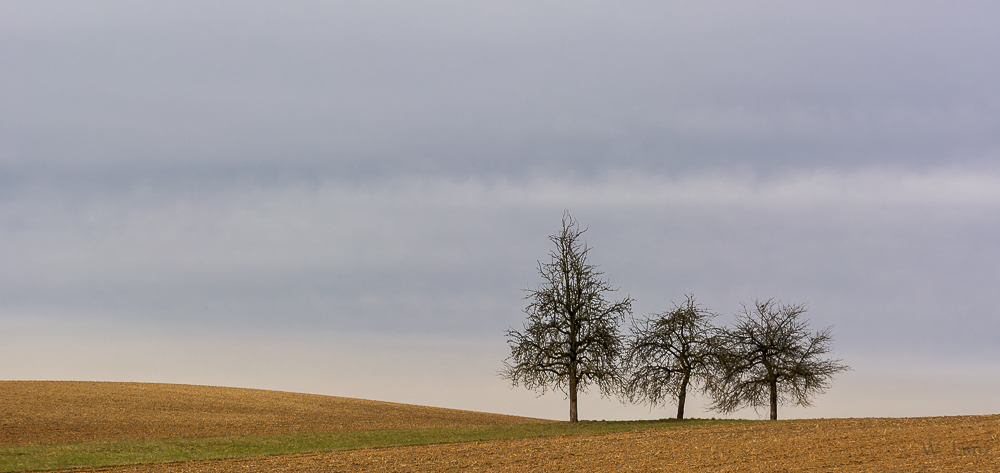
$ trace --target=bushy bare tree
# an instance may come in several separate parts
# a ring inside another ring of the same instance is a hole
[[[618,361],[623,348],[619,333],[619,325],[631,311],[631,297],[610,303],[604,295],[614,291],[597,267],[587,262],[589,248],[579,240],[584,231],[567,211],[563,216],[561,232],[549,237],[556,247],[550,253],[550,263],[538,263],[538,270],[544,281],[535,289],[529,289],[526,299],[530,301],[525,310],[527,317],[523,332],[511,329],[506,332],[511,353],[500,376],[512,381],[513,386],[521,384],[530,389],[545,391],[550,388],[567,392],[570,404],[570,422],[578,422],[577,396],[580,391],[586,392],[588,384],[596,384],[603,394],[613,394],[620,385],[621,375]]]
[[[666,312],[633,322],[624,362],[628,376],[624,389],[630,401],[640,400],[654,405],[677,402],[677,419],[683,419],[686,399],[689,387],[704,389],[708,387],[718,365],[715,355],[714,337],[716,328],[710,323],[717,315],[698,305],[694,296],[689,294],[681,304]]]
[[[752,307],[744,305],[742,313],[737,315],[737,322],[734,328],[721,330],[720,334],[723,374],[714,388],[714,408],[723,412],[732,412],[744,406],[757,407],[770,406],[770,420],[777,420],[777,406],[790,401],[799,406],[811,406],[810,397],[825,392],[836,373],[851,369],[837,360],[820,358],[831,351],[831,326],[811,334],[808,330],[808,321],[799,318],[807,309],[802,305],[788,305],[769,299],[764,301],[754,300]]]

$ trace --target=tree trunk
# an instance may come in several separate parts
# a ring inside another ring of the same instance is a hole
[[[778,402],[777,385],[777,379],[773,377],[770,381],[770,420],[777,420],[777,406]]]
[[[578,422],[577,398],[578,384],[578,362],[579,348],[578,343],[579,323],[576,311],[571,310],[568,315],[569,323],[569,364],[568,368],[569,382],[570,414],[570,422],[574,423]],[[570,288],[570,282],[567,277],[566,285]]]
[[[682,421],[684,414],[684,410],[686,398],[686,390],[689,383],[690,377],[690,373],[685,373],[681,384],[680,389],[678,396],[678,402],[677,419]]]
[[[573,423],[578,422],[577,399],[577,391],[578,387],[575,363],[572,363],[570,371],[569,388],[570,412],[570,422]]]

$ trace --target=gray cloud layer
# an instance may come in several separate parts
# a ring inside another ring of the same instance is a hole
[[[531,172],[588,175],[622,167],[661,174],[708,168],[774,172],[793,167],[932,166],[945,162],[992,166],[997,145],[1000,68],[994,60],[998,41],[989,4],[878,6],[863,3],[823,6],[778,2],[749,5],[629,3],[463,5],[449,2],[413,5],[299,3],[295,5],[111,2],[81,4],[8,3],[2,57],[5,64],[3,139],[8,166],[44,173],[68,168],[104,174],[245,173],[310,175],[318,171],[348,178],[405,172],[519,176]]]
[[[819,303],[825,319],[846,321],[860,344],[880,339],[884,350],[898,349],[902,340],[923,343],[953,331],[989,344],[990,332],[967,333],[964,323],[944,328],[958,314],[980,320],[971,309],[988,306],[992,286],[998,281],[995,214],[1000,208],[1000,178],[967,174],[823,173],[765,182],[713,177],[672,180],[625,175],[589,185],[548,179],[522,184],[485,184],[478,180],[398,179],[363,188],[331,184],[223,188],[185,195],[132,194],[81,201],[57,193],[4,207],[6,247],[20,250],[9,254],[6,300],[11,305],[118,320],[122,318],[223,327],[235,321],[272,330],[280,326],[437,333],[495,334],[519,318],[521,291],[536,279],[533,261],[546,258],[549,234],[562,209],[572,208],[588,226],[595,257],[613,280],[653,312],[689,290],[712,297],[721,311],[731,311],[751,297],[782,296]],[[916,315],[936,324],[903,323]]]
[[[504,351],[502,330],[521,324],[524,289],[537,282],[534,261],[546,258],[548,242],[565,208],[587,225],[594,258],[614,284],[637,299],[638,314],[664,310],[688,291],[729,319],[743,301],[772,296],[809,304],[816,327],[836,324],[837,347],[858,372],[846,381],[857,392],[890,372],[907,372],[909,356],[978,363],[997,354],[998,313],[990,297],[1000,285],[1000,167],[1000,40],[993,3],[873,4],[592,2],[414,3],[38,2],[0,4],[0,322],[31,356],[10,353],[12,376],[159,380],[226,379],[229,383],[345,394],[345,386],[308,384],[309,374],[268,362],[240,372],[211,340],[251,359],[314,360],[324,349],[316,333],[360,350],[351,371],[333,362],[324,369],[352,377],[355,395],[413,391],[384,381],[389,364],[371,360],[373,347],[395,344],[444,388],[420,387],[420,402],[505,410],[503,394],[477,405],[452,392],[491,393],[496,380],[459,383],[448,372],[445,350],[466,350],[460,373],[493,373]],[[149,349],[192,351],[175,361],[153,359]],[[982,411],[987,404],[977,400],[935,413]],[[849,397],[841,396],[828,415],[851,415]],[[957,376],[953,386],[980,386],[973,373]],[[111,333],[149,343],[120,343]],[[136,363],[106,363],[117,356]]]

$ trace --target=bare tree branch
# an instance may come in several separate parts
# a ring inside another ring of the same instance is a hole
[[[545,282],[527,292],[526,320],[523,331],[511,329],[505,333],[512,353],[504,362],[505,368],[500,374],[515,386],[520,385],[543,392],[550,388],[566,392],[570,400],[570,421],[577,422],[577,393],[595,383],[604,395],[616,392],[621,378],[618,359],[623,349],[618,326],[631,311],[632,298],[626,296],[622,301],[608,302],[604,294],[615,291],[596,267],[586,261],[590,249],[579,238],[584,232],[567,211],[563,216],[561,233],[549,237],[556,247],[550,253],[550,263],[538,262],[538,270]]]
[[[718,335],[721,376],[710,386],[714,399],[713,408],[723,412],[732,412],[744,406],[757,407],[770,406],[770,419],[777,420],[777,406],[788,402],[802,406],[810,406],[812,397],[828,389],[836,373],[851,369],[837,360],[820,358],[831,351],[831,326],[811,334],[808,329],[808,321],[798,318],[807,311],[804,305],[788,305],[769,299],[764,301],[754,300],[752,307],[744,305],[734,328],[721,330]]]
[[[683,419],[685,403],[689,387],[699,387],[703,390],[709,387],[715,371],[715,346],[712,338],[715,330],[710,322],[717,315],[699,306],[696,302],[694,296],[689,294],[683,303],[675,306],[672,310],[637,321],[633,320],[632,333],[624,359],[624,364],[629,374],[624,390],[630,401],[648,402],[653,405],[677,402],[677,419]]]

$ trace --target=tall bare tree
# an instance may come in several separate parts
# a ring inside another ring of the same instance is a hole
[[[806,311],[805,305],[788,305],[769,299],[764,301],[755,300],[750,308],[745,304],[734,328],[721,330],[720,336],[724,374],[714,388],[714,408],[723,412],[732,412],[744,406],[759,407],[770,406],[770,420],[777,420],[777,406],[790,401],[799,406],[811,406],[810,399],[813,395],[823,393],[830,385],[835,374],[851,369],[837,360],[820,358],[831,351],[831,326],[811,334],[808,330],[808,321],[799,319]]]
[[[698,305],[693,295],[687,294],[683,303],[666,312],[637,321],[633,320],[632,333],[624,358],[628,379],[624,389],[631,401],[640,400],[655,405],[675,401],[677,405],[677,419],[683,419],[686,400],[689,387],[707,388],[718,366],[714,342],[715,328],[710,321],[718,315]]]
[[[631,312],[632,299],[628,297],[609,303],[604,294],[615,291],[594,265],[588,263],[589,248],[579,239],[585,231],[567,212],[563,215],[561,232],[549,237],[556,247],[550,253],[550,263],[538,262],[538,271],[545,281],[534,289],[529,289],[526,299],[530,301],[525,310],[527,316],[523,332],[511,329],[505,333],[512,353],[504,362],[505,368],[500,374],[515,386],[521,384],[530,389],[545,391],[550,388],[565,392],[569,396],[570,422],[578,422],[578,391],[586,392],[588,384],[596,384],[605,396],[614,393],[620,385],[621,378],[618,360],[624,347],[619,335],[619,326]]]

